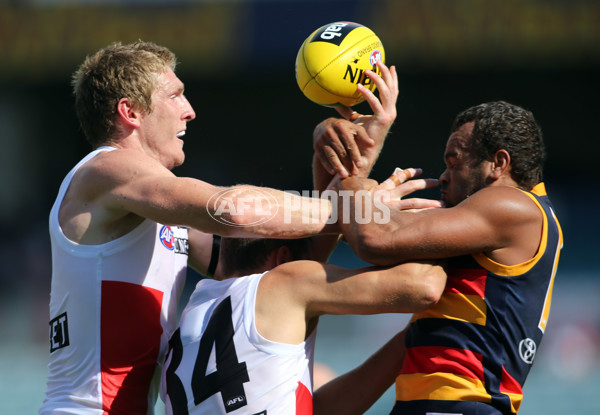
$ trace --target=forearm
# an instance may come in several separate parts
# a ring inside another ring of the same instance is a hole
[[[331,201],[325,198],[309,197],[290,192],[285,192],[273,189],[248,186],[236,186],[231,198],[232,212],[228,213],[225,219],[234,222],[236,229],[234,236],[250,234],[255,237],[268,237],[285,239],[303,237],[333,232],[332,227],[327,225],[331,216]]]
[[[313,156],[312,166],[313,178],[313,189],[321,193],[329,187],[331,182],[335,175],[330,173],[325,169],[315,153]]]
[[[428,259],[437,257],[429,253],[432,251],[427,236],[433,226],[427,222],[428,210],[434,211],[438,209],[426,209],[435,207],[438,202],[426,199],[403,198],[401,197],[415,191],[410,188],[414,183],[426,186],[427,181],[423,179],[403,183],[395,189],[399,189],[404,186],[400,195],[394,195],[381,188],[384,184],[373,187],[373,183],[359,178],[348,178],[339,182],[338,188],[340,195],[347,194],[354,195],[338,204],[338,217],[345,215],[346,220],[342,221],[339,226],[346,240],[361,259],[375,265],[387,266],[411,259]],[[392,201],[402,206],[397,207],[388,205],[390,197],[398,197],[398,201]],[[361,212],[371,212],[372,217],[368,218],[356,216]]]
[[[330,234],[316,236],[311,238],[312,259],[321,262],[327,262],[330,256],[337,245],[342,235],[338,232],[337,234],[332,233]],[[335,176],[330,173],[326,170],[318,159],[316,153],[313,158],[313,182],[314,188],[321,196],[325,190],[332,188],[333,180]]]
[[[328,224],[331,213],[331,200],[304,196],[299,193],[285,192],[275,189],[244,185],[237,186],[220,188],[215,187],[208,192],[196,195],[192,190],[180,197],[176,202],[171,202],[167,209],[162,209],[154,220],[163,223],[185,225],[212,234],[231,237],[262,237],[283,239],[305,237],[327,233],[340,233]]]
[[[380,349],[361,365],[327,383],[315,391],[313,397],[313,414],[318,415],[327,415],[332,414],[341,415],[362,414],[371,407],[392,384],[400,371],[405,353],[404,339],[406,328],[390,340]]]
[[[234,237],[297,238],[332,232],[339,233],[339,229],[329,224],[332,209],[330,199],[303,196],[299,193],[284,192],[276,189],[245,185],[226,187],[214,186],[196,179],[170,176],[158,178],[149,177],[137,182],[138,186],[128,185],[126,196],[118,187],[113,193],[110,208],[134,213],[141,217],[147,218],[165,224],[187,226],[211,234]]]

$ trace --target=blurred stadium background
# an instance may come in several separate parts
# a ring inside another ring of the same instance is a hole
[[[388,64],[397,65],[400,81],[399,116],[372,177],[383,180],[395,166],[424,168],[426,176],[437,177],[443,169],[442,152],[454,114],[466,107],[490,100],[503,99],[533,110],[545,134],[549,154],[546,170],[546,185],[563,226],[565,240],[547,335],[526,386],[521,414],[600,414],[600,267],[595,257],[598,246],[598,143],[600,51],[600,2],[589,0],[492,0],[486,1],[400,0],[214,1],[205,0],[0,0],[0,125],[2,129],[0,159],[2,183],[0,202],[0,261],[4,264],[0,269],[0,414],[34,414],[43,399],[48,349],[48,306],[51,269],[46,219],[62,176],[89,150],[79,130],[73,109],[69,82],[72,71],[90,53],[114,41],[130,42],[141,38],[170,47],[179,57],[178,75],[185,81],[188,96],[198,115],[186,134],[187,161],[176,173],[223,185],[248,183],[298,191],[311,188],[312,129],[320,120],[337,113],[309,102],[299,91],[294,80],[294,61],[298,47],[311,31],[326,23],[341,20],[357,21],[372,28],[384,42]],[[317,359],[340,374],[361,362],[407,322],[407,315],[323,317],[317,343]],[[331,261],[348,267],[361,264],[346,246],[340,246]],[[385,414],[392,407],[393,393],[391,389],[368,414]],[[198,276],[190,274],[187,295]]]

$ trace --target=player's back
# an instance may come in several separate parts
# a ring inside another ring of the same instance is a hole
[[[312,363],[316,330],[312,333],[306,341],[298,345],[285,344],[268,341],[257,332],[255,322],[255,303],[257,287],[263,274],[228,279],[223,281],[200,280],[183,313],[179,329],[170,340],[170,347],[164,367],[161,393],[169,414],[226,414],[235,410],[235,414],[312,414]]]

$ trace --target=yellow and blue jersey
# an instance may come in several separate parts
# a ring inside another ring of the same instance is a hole
[[[535,256],[527,262],[512,266],[499,264],[482,254],[469,255],[448,259],[448,278],[445,290],[439,302],[431,309],[413,316],[406,338],[406,354],[403,366],[396,382],[397,401],[392,414],[400,413],[423,414],[430,412],[477,414],[516,414],[523,399],[522,389],[533,362],[547,323],[556,271],[563,242],[562,231],[546,193],[544,184],[540,183],[530,192],[523,190],[542,211],[544,219],[540,246]]]

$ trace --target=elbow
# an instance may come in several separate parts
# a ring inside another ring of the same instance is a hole
[[[447,277],[445,272],[441,266],[436,265],[425,275],[424,275],[421,281],[421,285],[419,299],[416,312],[424,311],[436,305],[439,301],[444,291]]]
[[[440,300],[441,296],[441,292],[434,287],[428,286],[423,291],[420,296],[419,302],[416,308],[415,312],[421,312],[426,310],[436,305],[439,300]]]

